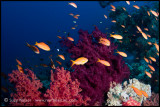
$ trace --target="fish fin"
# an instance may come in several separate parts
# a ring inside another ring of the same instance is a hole
[[[75,61],[71,60],[72,63],[71,68],[75,63]]]
[[[39,44],[37,43],[36,41],[35,45]]]
[[[116,53],[120,52],[116,49],[118,51]]]

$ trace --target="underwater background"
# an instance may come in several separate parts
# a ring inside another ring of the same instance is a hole
[[[29,105],[45,105],[49,106],[58,104],[63,106],[68,105],[96,105],[111,106],[124,105],[129,106],[129,101],[134,102],[133,105],[141,105],[143,106],[151,104],[150,106],[159,105],[159,1],[111,1],[33,1],[1,1],[1,88],[1,106],[13,105],[11,106],[20,105],[24,106]],[[26,98],[37,99],[63,98],[68,95],[66,98],[78,100],[75,102],[61,102],[57,103],[51,102],[36,103],[32,101],[27,102],[14,102],[10,99]],[[47,51],[43,50],[41,46],[38,46],[40,53],[36,54],[34,49],[27,45],[27,43],[33,46],[37,42],[43,42],[49,46],[51,50]],[[89,58],[86,64],[71,66],[73,62],[69,60],[75,60],[81,57]],[[111,42],[111,46],[104,46],[98,42],[101,37],[106,38]],[[97,56],[101,59],[109,61],[112,67],[108,68],[103,64],[97,63]],[[64,78],[65,75],[69,79],[69,85],[66,85],[65,89],[61,89],[64,85],[60,86],[56,84],[64,83],[60,81],[68,81],[68,80],[58,79],[59,78]],[[27,70],[22,73],[18,71],[16,59],[22,63],[22,68]],[[137,93],[134,91],[138,88],[146,92],[143,97],[139,97],[142,92]],[[122,39],[111,37],[110,34],[114,35],[119,34],[124,38]],[[70,94],[61,94],[70,86],[68,89]],[[118,55],[117,50],[124,52],[123,55]],[[114,81],[113,86],[117,87],[119,88],[115,89],[109,85]],[[62,75],[66,69],[69,73]],[[138,27],[142,29],[143,32],[139,32]],[[122,86],[127,81],[129,85]],[[34,73],[37,78],[32,78]],[[55,92],[59,93],[56,98]],[[127,57],[122,56],[127,53]],[[39,89],[36,84],[40,84]],[[76,89],[71,89],[74,87],[79,87]],[[55,77],[54,81],[50,78]],[[60,87],[55,89],[52,89],[54,87]],[[33,84],[32,84],[34,80],[37,81]],[[29,81],[30,82],[22,83],[25,81]],[[23,88],[18,89],[21,85]],[[53,65],[56,67],[53,70]],[[31,75],[30,78],[26,75]],[[30,98],[25,96],[30,95]],[[30,86],[28,90],[27,85]],[[26,94],[22,93],[20,92],[26,92]],[[64,56],[65,60],[61,57]],[[53,72],[50,72],[52,68]],[[52,73],[55,73],[53,77]],[[70,78],[66,75],[70,75]],[[71,81],[77,81],[75,83]],[[74,92],[77,93],[75,96]],[[37,97],[32,97],[37,95]],[[76,3],[77,9],[75,6]]]

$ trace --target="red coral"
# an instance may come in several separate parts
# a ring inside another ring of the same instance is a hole
[[[72,58],[76,59],[80,57],[85,57],[89,60],[86,64],[82,65],[74,65],[72,68],[75,70],[71,74],[73,80],[77,78],[80,83],[80,88],[82,88],[82,95],[91,97],[90,105],[93,106],[97,101],[101,106],[104,101],[104,94],[108,92],[110,86],[110,82],[113,81],[117,83],[121,83],[124,79],[128,79],[130,74],[130,71],[128,67],[123,60],[123,57],[119,55],[114,55],[114,51],[118,48],[112,42],[110,46],[106,46],[99,43],[98,42],[101,37],[106,38],[110,41],[109,37],[107,37],[107,35],[102,33],[96,26],[95,29],[90,35],[87,31],[79,30],[79,40],[77,44],[75,44],[67,39],[68,38],[63,38],[60,42],[62,46],[64,46],[68,47],[67,51],[72,54],[71,55],[71,59]],[[109,62],[111,66],[107,67],[100,63],[97,63],[98,58]]]
[[[152,92],[151,97],[145,101],[143,101],[143,106],[159,106],[159,93],[155,94],[157,93]]]
[[[71,80],[70,72],[65,70],[64,70],[63,66],[60,70],[60,68],[56,68],[56,71],[54,75],[52,69],[51,72],[51,78],[50,89],[47,89],[46,93],[45,94],[40,92],[38,89],[42,88],[42,83],[40,82],[32,71],[28,69],[24,69],[29,72],[27,74],[27,75],[18,71],[19,70],[13,70],[11,74],[9,74],[9,80],[10,82],[15,84],[15,86],[17,93],[13,93],[12,92],[11,97],[13,97],[13,101],[10,104],[10,105],[15,106],[70,106],[74,105],[78,106],[83,105],[88,105],[88,101],[90,101],[90,98],[88,97],[83,98],[83,96],[79,93],[82,91],[79,87],[80,84],[77,79],[74,81]]]
[[[41,95],[42,95],[40,91],[37,90],[40,88],[42,88],[42,84],[39,79],[38,81],[37,78],[31,70],[27,69],[24,69],[29,72],[28,73],[27,75],[18,71],[19,70],[13,70],[11,74],[8,74],[10,78],[9,79],[10,82],[15,84],[15,86],[17,93],[11,93],[11,97],[13,97],[13,101],[10,102],[10,105],[15,106],[42,106],[46,104],[43,102],[37,102],[34,100],[42,99]]]
[[[48,89],[44,95],[45,99],[49,99],[52,100],[48,102],[48,105],[51,106],[71,106],[75,105],[77,106],[84,105],[88,105],[87,102],[88,101],[90,100],[89,97],[85,97],[84,101],[83,98],[83,96],[79,93],[82,91],[79,87],[80,84],[76,78],[75,81],[72,81],[71,79],[70,72],[65,70],[64,70],[63,66],[61,69],[58,67],[57,66],[55,74],[53,76],[53,71],[51,71],[51,80],[52,82],[50,84],[50,89]]]
[[[122,106],[141,106],[141,103],[135,100],[134,100],[131,96],[127,102],[122,102]]]

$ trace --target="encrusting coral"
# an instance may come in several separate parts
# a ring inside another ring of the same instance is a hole
[[[86,96],[83,99],[83,96],[79,93],[83,90],[80,88],[79,89],[80,82],[79,84],[78,80],[72,81],[72,80],[70,76],[70,72],[65,70],[64,70],[63,66],[61,69],[58,67],[57,66],[55,74],[51,69],[51,78],[50,89],[47,89],[46,93],[39,91],[40,87],[41,89],[43,84],[42,84],[31,70],[27,69],[24,70],[26,70],[28,74],[22,73],[17,70],[13,70],[11,74],[9,74],[9,81],[14,84],[17,92],[15,93],[11,93],[11,98],[13,98],[12,103],[11,101],[10,105],[15,106],[58,106],[75,106],[73,105],[79,106],[84,105],[88,105],[88,101],[90,101],[90,98]]]
[[[146,100],[146,98],[143,94],[142,96],[143,97],[141,97],[136,94],[131,86],[133,83],[133,86],[140,90],[141,90],[145,91],[148,95],[149,98],[151,95],[151,86],[149,85],[145,85],[147,84],[142,83],[136,79],[134,77],[133,79],[129,79],[129,83],[128,85],[126,80],[123,84],[123,86],[120,84],[116,84],[114,81],[113,83],[111,82],[110,86],[111,86],[108,93],[107,94],[108,98],[106,104],[106,105],[111,106],[122,106],[124,103],[124,105],[128,104],[124,102],[128,102],[130,99],[131,101],[134,100],[133,102],[134,102],[138,105],[136,106],[140,105],[139,106],[143,103],[142,102]],[[130,98],[131,96],[131,100]]]
[[[110,46],[106,46],[102,44],[98,43],[98,42],[101,37],[103,38],[107,38],[110,42],[110,40],[105,33],[104,35],[96,26],[94,31],[90,34],[87,31],[79,30],[79,40],[77,44],[75,44],[67,39],[68,38],[63,38],[60,42],[62,45],[68,47],[67,51],[71,54],[71,58],[75,58],[76,59],[80,57],[85,57],[89,60],[88,61],[85,65],[75,65],[73,66],[74,72],[71,73],[71,77],[74,79],[78,79],[80,83],[80,88],[82,88],[82,95],[87,96],[91,98],[91,100],[89,103],[90,105],[94,105],[98,102],[101,106],[104,101],[104,95],[107,91],[108,93],[110,81],[114,81],[120,84],[123,80],[128,78],[130,74],[129,68],[128,67],[123,60],[122,56],[118,55],[114,55],[114,50],[118,47],[113,44],[112,42]],[[110,64],[110,66],[106,66],[102,64],[97,62],[98,58],[104,60],[108,61]]]

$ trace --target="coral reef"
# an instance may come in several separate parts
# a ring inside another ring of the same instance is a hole
[[[75,58],[76,59],[83,56],[84,57],[88,58],[88,62],[84,65],[78,65],[80,66],[75,65],[73,66],[74,72],[71,73],[71,77],[74,79],[78,79],[81,84],[80,83],[80,88],[82,88],[82,95],[86,95],[90,97],[91,98],[90,105],[94,105],[97,101],[101,106],[104,100],[104,93],[106,93],[109,89],[109,87],[110,81],[114,81],[120,84],[123,80],[128,78],[130,73],[128,66],[126,65],[122,59],[122,56],[118,55],[114,55],[114,50],[118,47],[113,44],[112,42],[110,46],[106,46],[98,43],[98,41],[100,37],[107,38],[106,34],[103,34],[96,26],[94,31],[90,34],[89,35],[87,31],[79,30],[79,40],[77,44],[75,44],[65,38],[63,38],[60,42],[62,46],[64,46],[68,47],[67,50],[71,54],[71,58]],[[103,60],[107,60],[110,64],[112,66],[107,67],[100,63],[97,63],[98,58]]]
[[[70,72],[65,70],[64,70],[63,66],[61,69],[58,67],[57,66],[55,73],[54,71],[54,75],[52,69],[51,71],[51,78],[50,89],[48,89],[44,95],[45,99],[52,99],[55,101],[50,101],[48,102],[48,106],[74,106],[72,105],[79,106],[84,105],[84,106],[88,105],[87,101],[90,101],[89,97],[86,96],[84,100],[83,101],[83,96],[79,93],[82,91],[81,88],[79,88],[80,83],[79,83],[77,79],[74,81],[71,80]]]
[[[139,89],[140,90],[141,90],[145,91],[148,95],[150,98],[151,94],[151,86],[149,85],[145,85],[147,84],[142,83],[136,79],[134,77],[133,79],[129,79],[129,83],[128,84],[126,80],[123,84],[123,86],[120,84],[116,84],[114,81],[113,83],[111,82],[110,86],[111,86],[108,93],[107,94],[108,98],[106,104],[106,105],[111,106],[122,106],[124,104],[124,105],[128,103],[125,103],[126,102],[131,99],[128,97],[132,97],[132,99],[136,101],[139,106],[139,102],[141,106],[142,102],[146,100],[146,98],[143,94],[142,97],[138,96],[134,91],[132,87],[131,89],[131,85],[133,84],[133,86]]]
[[[141,106],[141,103],[135,100],[131,97],[128,98],[130,99],[126,102],[122,102],[122,106]]]
[[[10,105],[15,106],[42,106],[46,104],[43,102],[35,102],[36,99],[42,99],[42,95],[40,91],[37,90],[41,88],[42,88],[42,84],[39,79],[38,81],[37,78],[31,70],[27,69],[24,70],[28,72],[28,74],[27,75],[18,71],[19,70],[13,70],[11,74],[9,74],[7,75],[11,78],[9,78],[9,81],[14,84],[16,89],[16,93],[11,93],[11,97],[13,98],[13,101],[10,102]]]
[[[159,106],[159,93],[155,94],[157,93],[152,92],[151,97],[143,102],[143,106]]]
[[[71,79],[70,72],[65,70],[64,69],[62,66],[61,70],[58,66],[56,69],[56,71],[53,75],[53,71],[51,69],[51,78],[50,89],[46,89],[48,90],[45,92],[39,91],[40,87],[41,89],[43,84],[42,84],[31,70],[27,69],[24,70],[28,72],[28,74],[26,74],[22,73],[17,70],[15,72],[14,69],[10,75],[9,73],[9,81],[12,83],[14,83],[17,93],[11,93],[11,96],[13,99],[10,104],[10,105],[15,106],[72,106],[74,105],[79,106],[84,105],[88,105],[88,101],[90,101],[90,98],[86,96],[83,99],[83,96],[79,93],[83,90],[80,88],[79,89],[80,82],[79,84],[78,80],[72,81]]]
[[[130,78],[136,78],[142,81],[146,84],[150,84],[153,88],[153,91],[157,93],[158,92],[160,91],[158,90],[159,84],[159,79],[157,79],[159,76],[159,69],[155,69],[157,70],[151,75],[155,77],[156,78],[148,78],[144,71],[146,70],[146,71],[150,72],[150,68],[146,65],[149,65],[144,61],[144,57],[146,57],[148,60],[150,56],[155,58],[158,60],[157,61],[152,63],[153,67],[155,68],[159,68],[159,59],[158,61],[159,55],[156,54],[159,53],[156,49],[154,45],[154,44],[156,41],[158,45],[159,43],[159,25],[158,20],[159,22],[159,17],[160,16],[156,17],[149,11],[151,10],[155,10],[153,11],[158,12],[159,7],[158,6],[159,3],[158,3],[154,5],[156,6],[151,7],[145,6],[141,6],[140,9],[136,9],[134,12],[130,13],[127,12],[127,10],[124,10],[123,7],[119,6],[116,7],[116,11],[111,11],[109,15],[109,16],[112,20],[116,20],[116,22],[112,27],[112,31],[116,32],[116,33],[121,35],[124,37],[122,41],[116,40],[115,39],[115,44],[117,44],[119,49],[120,49],[123,51],[125,51],[132,56],[134,56],[134,60],[133,58],[130,62],[129,58],[131,56],[128,56],[128,58],[125,59],[125,63],[126,61],[130,67],[131,73]],[[139,26],[142,30],[148,37],[148,39],[147,40],[143,38],[142,34],[137,30],[136,26]],[[122,25],[126,26],[125,27],[125,28],[121,26]],[[152,44],[148,44],[149,41]],[[156,84],[155,82],[156,80]]]

